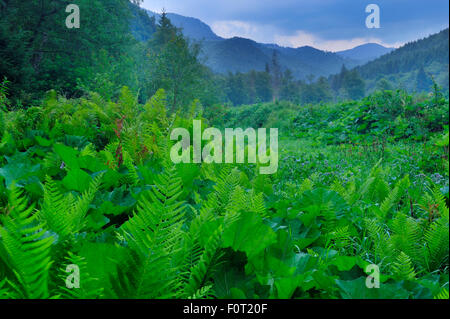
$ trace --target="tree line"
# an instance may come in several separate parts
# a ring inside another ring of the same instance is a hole
[[[234,105],[250,104],[281,100],[301,104],[328,102],[343,99],[359,99],[365,96],[365,82],[356,70],[349,70],[343,65],[340,73],[329,78],[323,77],[316,79],[312,75],[305,80],[295,80],[292,73],[288,68],[282,71],[277,60],[277,53],[274,51],[272,63],[267,65],[265,71],[260,72],[256,71],[252,71],[248,73],[230,73],[222,78],[226,101]]]

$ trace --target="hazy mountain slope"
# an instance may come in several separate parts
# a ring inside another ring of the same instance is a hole
[[[442,33],[423,40],[411,43],[397,50],[393,50],[374,43],[369,43],[347,50],[334,53],[322,51],[308,46],[297,48],[287,48],[272,44],[261,44],[249,39],[239,38],[224,39],[216,35],[207,24],[198,19],[186,17],[176,14],[168,13],[169,18],[175,26],[181,28],[185,36],[196,41],[200,41],[203,46],[201,60],[216,73],[259,71],[263,71],[272,60],[273,52],[277,50],[279,62],[283,69],[290,69],[295,78],[305,80],[312,75],[316,78],[320,76],[327,76],[339,73],[343,64],[349,69],[356,67],[362,75],[368,82],[368,90],[373,89],[381,78],[385,78],[393,83],[412,90],[416,86],[412,83],[416,80],[416,74],[422,65],[427,73],[433,74],[438,82],[445,87],[448,87],[448,29]],[[141,22],[134,24],[140,32],[145,26],[140,18]],[[149,16],[158,20],[159,14],[148,11]],[[139,32],[145,40],[152,31],[147,34]]]
[[[261,44],[251,40],[236,37],[220,41],[207,41],[203,43],[203,57],[205,64],[214,71],[219,73],[236,72],[247,72],[251,70],[261,71],[265,70],[266,65],[271,63],[274,51],[277,51],[279,62],[283,70],[290,69],[296,79],[306,79],[309,75],[320,76],[327,76],[331,74],[339,72],[343,64],[352,67],[358,65],[356,61],[343,58],[334,53],[326,52],[309,47],[303,47],[295,49],[291,48],[286,48],[275,45],[271,45]]]
[[[309,46],[304,46],[296,49],[288,48],[282,48],[280,51],[281,55],[280,59],[283,65],[291,69],[297,78],[304,78],[309,75],[322,76],[327,76],[331,74],[339,72],[344,63],[347,67],[353,67],[357,65],[355,61],[341,57],[334,53],[322,51]]]
[[[405,88],[411,91],[415,90],[418,74],[422,67],[429,76],[433,76],[438,84],[448,89],[449,85],[449,28],[430,36],[426,38],[409,43],[404,46],[381,57],[362,66],[356,68],[364,78],[369,81],[369,89],[374,87],[375,83],[383,78],[398,86]]]
[[[214,40],[222,40],[222,38],[216,35],[207,24],[198,19],[184,16],[172,13],[168,13],[167,16],[175,26],[182,29],[184,35],[189,38],[195,40],[200,41],[205,40],[209,41]],[[148,14],[153,17],[157,20],[159,19],[159,14],[147,10]]]
[[[203,47],[201,60],[216,73],[239,72],[247,72],[252,70],[263,71],[267,63],[271,63],[274,50],[278,51],[278,55],[279,61],[283,69],[289,68],[293,73],[294,77],[298,79],[305,79],[308,75],[321,76],[327,76],[331,74],[339,72],[343,64],[350,68],[358,65],[358,61],[353,60],[330,52],[325,52],[311,47],[291,48],[282,47],[274,44],[264,44],[258,43],[252,40],[237,37],[229,39],[224,39],[216,35],[208,25],[197,19],[185,17],[177,14],[168,13],[169,18],[175,26],[182,28],[184,35],[189,38],[201,42]],[[159,15],[148,10],[148,15],[158,20]]]
[[[236,38],[227,39],[220,41],[208,41],[203,43],[203,54],[202,54],[205,64],[214,71],[219,73],[236,72],[247,72],[253,70],[264,70],[266,63],[270,63],[270,56],[266,55],[256,42],[248,39],[234,37]]]
[[[384,55],[393,51],[393,48],[388,48],[378,44],[374,43],[363,44],[352,49],[347,50],[338,52],[336,52],[339,56],[350,59],[363,62],[362,64],[368,62]]]

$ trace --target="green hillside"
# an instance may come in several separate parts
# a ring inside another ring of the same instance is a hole
[[[404,88],[411,92],[414,91],[428,91],[432,84],[431,77],[441,86],[448,90],[449,86],[449,28],[437,34],[406,44],[406,45],[363,66],[356,68],[363,78],[368,80],[367,87],[369,91],[374,90],[379,82],[383,79],[388,80],[393,87]]]

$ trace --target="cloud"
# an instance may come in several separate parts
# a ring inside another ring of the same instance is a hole
[[[275,43],[276,43],[282,46],[298,48],[296,47],[309,46],[319,49],[327,51],[334,51],[332,52],[347,50],[363,44],[370,43],[377,43],[384,46],[389,47],[398,47],[402,45],[402,42],[388,43],[384,43],[381,39],[377,38],[359,38],[343,39],[325,40],[310,33],[301,30],[297,30],[294,35],[279,35],[275,36]]]
[[[280,31],[276,27],[269,25],[263,25],[241,21],[235,20],[230,20],[228,21],[217,21],[212,23],[211,27],[214,32],[218,35],[224,38],[241,37],[248,38],[258,42],[271,43],[275,40],[274,36]]]
[[[309,46],[328,51],[340,51],[350,49],[366,43],[376,43],[388,47],[398,47],[404,44],[402,42],[386,43],[379,38],[373,37],[360,37],[348,39],[337,39],[327,40],[303,30],[298,30],[292,34],[286,34],[283,30],[272,25],[266,25],[236,20],[230,20],[226,21],[220,21],[214,22],[211,26],[214,32],[223,38],[242,37],[247,38],[264,43],[274,43],[282,46],[295,48],[305,46]]]
[[[286,45],[313,45],[325,49],[339,50],[355,44],[359,44],[363,41],[370,41],[394,46],[438,32],[448,27],[449,13],[449,5],[448,0],[378,0],[374,2],[365,0],[225,0],[144,0],[144,7],[159,11],[164,7],[167,11],[198,18],[210,25],[216,33],[224,37],[240,36],[250,38],[259,42],[270,43],[282,43]],[[380,6],[381,20],[381,29],[367,29],[365,22],[367,15],[365,8],[370,3],[375,3]]]

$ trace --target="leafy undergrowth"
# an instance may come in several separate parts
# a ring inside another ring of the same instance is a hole
[[[303,130],[297,126],[290,138],[282,140],[282,157],[278,173],[271,176],[258,175],[257,165],[173,164],[170,160],[170,130],[179,127],[192,128],[192,119],[202,119],[201,111],[195,102],[188,114],[168,116],[166,112],[164,91],[159,91],[146,105],[141,105],[125,87],[118,102],[106,101],[96,94],[84,99],[66,100],[51,92],[39,107],[0,113],[0,191],[0,297],[5,298],[442,298],[448,298],[449,226],[448,191],[448,136],[437,135],[421,145],[407,139],[400,142],[395,138],[383,146],[321,144],[312,136],[299,140]],[[80,268],[80,289],[66,288],[66,267],[73,264]],[[376,264],[381,272],[379,288],[367,289],[368,265]],[[429,150],[437,156],[422,163],[411,155]],[[292,123],[298,123],[298,113],[293,111]]]

